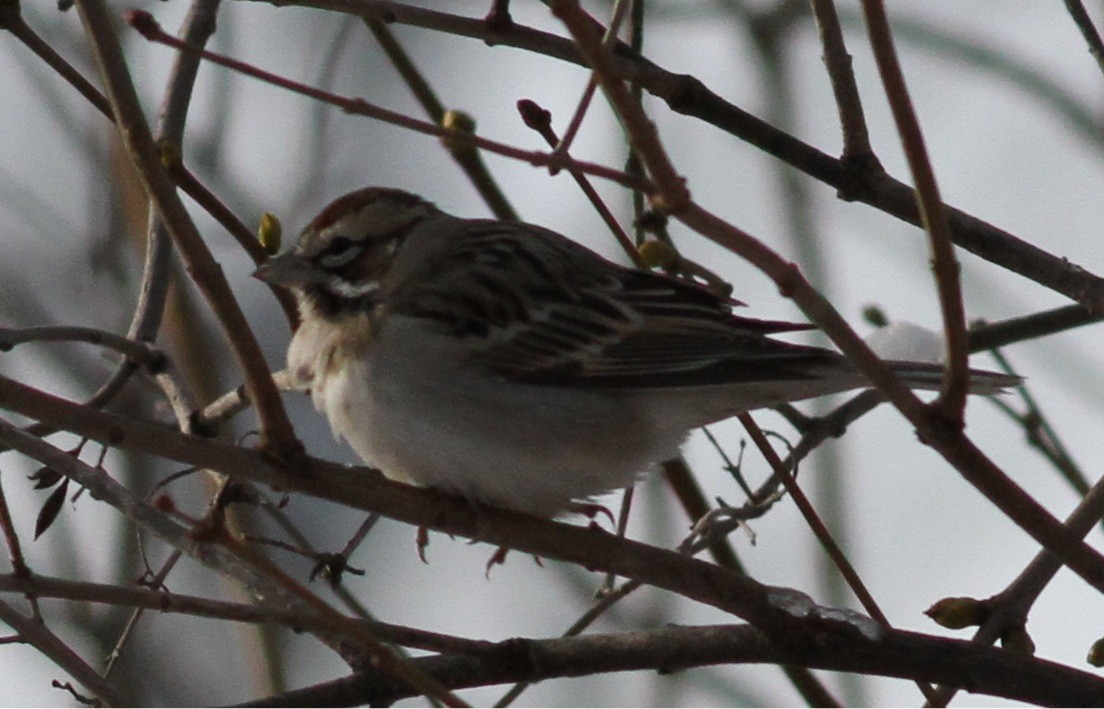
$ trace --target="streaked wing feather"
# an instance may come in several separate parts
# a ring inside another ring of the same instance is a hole
[[[604,260],[557,234],[533,226],[474,221],[467,231],[453,238],[448,257],[413,275],[392,300],[394,312],[429,319],[450,334],[467,338],[474,360],[498,376],[524,382],[568,386],[629,386],[658,387],[765,378],[809,378],[808,366],[837,362],[838,356],[828,351],[776,341],[765,335],[809,329],[810,325],[745,318],[733,315],[730,309],[739,302],[716,295],[701,287],[659,274],[624,268]]]

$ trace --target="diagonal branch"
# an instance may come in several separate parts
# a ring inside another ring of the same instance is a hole
[[[174,185],[163,169],[113,28],[111,16],[103,0],[78,0],[77,4],[88,35],[92,42],[103,80],[121,138],[157,211],[162,215],[190,275],[219,319],[238,361],[251,397],[256,405],[262,433],[262,446],[281,457],[293,457],[302,451],[272,380],[261,350],[251,329],[231,291],[220,266],[214,259],[176,193]]]
[[[673,111],[699,119],[754,146],[837,190],[843,200],[863,202],[906,222],[919,226],[921,222],[913,188],[889,175],[875,165],[837,159],[728,102],[695,77],[667,71],[618,42],[608,60],[618,75],[666,102]],[[944,205],[954,243],[986,260],[1062,294],[1096,312],[1104,311],[1104,279],[1082,266],[1048,252],[1004,230],[952,206]],[[563,61],[584,65],[584,61],[570,40],[512,22],[508,27],[492,26],[481,20],[422,8],[388,0],[255,0],[282,6],[310,7],[410,25],[480,40],[492,45],[521,48]]]
[[[593,66],[602,85],[636,147],[641,147],[641,158],[654,179],[660,194],[654,196],[683,223],[750,262],[775,282],[783,294],[793,299],[803,312],[824,331],[862,373],[882,392],[914,426],[920,439],[941,454],[961,475],[1020,527],[1098,590],[1104,593],[1104,556],[1064,529],[1059,522],[1002,471],[964,435],[963,429],[921,402],[870,349],[824,297],[804,277],[798,269],[755,238],[693,203],[663,149],[649,150],[658,139],[655,130],[613,70],[607,54],[601,50],[598,31],[593,20],[582,11],[576,0],[557,0],[553,8],[571,32],[588,62]]]
[[[132,702],[122,695],[118,688],[106,680],[56,635],[37,619],[28,618],[5,602],[0,601],[0,620],[17,632],[22,640],[38,650],[110,706],[133,706]]]

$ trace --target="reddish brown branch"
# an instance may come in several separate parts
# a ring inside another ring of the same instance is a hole
[[[833,0],[812,0],[811,7],[817,23],[824,52],[823,56],[839,114],[843,138],[843,161],[876,160],[869,142],[869,136],[858,88],[852,69],[852,59],[846,47]]]
[[[309,457],[303,460],[308,471],[278,467],[272,458],[256,451],[93,410],[0,376],[0,406],[111,446],[172,460],[287,491],[297,491],[416,525],[514,548],[543,557],[559,559],[661,587],[744,618],[778,638],[801,636],[802,625],[767,598],[767,588],[740,574],[672,552],[618,538],[601,530],[577,527],[501,510],[476,511],[464,501],[429,491],[385,480],[378,472],[364,467],[357,470]],[[109,491],[92,490],[103,498]]]
[[[194,47],[164,32],[149,13],[132,9],[125,14],[125,20],[149,40],[165,44],[181,51],[198,53],[207,60],[273,85],[336,106],[351,114],[361,115],[403,127],[418,132],[473,146],[491,152],[527,162],[533,165],[561,169],[571,166],[585,173],[604,178],[630,188],[651,192],[654,188],[645,181],[617,170],[592,163],[576,161],[550,153],[527,151],[484,138],[465,131],[445,128],[439,125],[412,118],[404,114],[371,104],[360,98],[347,98],[288,79],[216,53]]]
[[[608,59],[618,75],[666,102],[673,111],[697,118],[758,148],[837,190],[843,199],[861,201],[910,224],[921,225],[914,189],[882,171],[875,162],[837,159],[728,102],[695,77],[671,73],[633,52],[628,46],[617,43]],[[974,254],[1062,294],[1096,312],[1104,312],[1104,279],[1068,259],[1056,256],[1004,230],[949,205],[944,206],[954,242]],[[489,44],[521,48],[566,62],[586,64],[570,40],[512,22],[507,26],[490,26],[484,21],[385,0],[276,0],[278,6],[312,7],[414,26],[480,40]]]
[[[920,126],[911,101],[897,56],[883,3],[879,0],[862,0],[874,55],[903,147],[916,187],[916,195],[922,222],[928,233],[943,322],[946,345],[946,368],[941,395],[935,405],[953,425],[964,426],[964,411],[969,384],[966,322],[960,280],[960,268],[956,258],[942,200]]]
[[[260,421],[262,445],[278,456],[293,458],[302,451],[273,382],[262,352],[219,266],[210,253],[178,196],[161,163],[113,29],[111,16],[102,0],[78,0],[77,5],[97,59],[121,139],[151,200],[163,218],[188,272],[220,321],[241,369]]]
[[[664,150],[653,149],[658,141],[655,130],[620,80],[615,77],[608,56],[600,51],[593,22],[573,0],[560,0],[553,5],[592,63],[600,82],[657,185],[658,196],[681,222],[749,261],[775,282],[783,295],[791,298],[803,310],[915,427],[921,440],[936,450],[1001,511],[1099,591],[1104,592],[1104,556],[1067,532],[1059,522],[993,463],[964,435],[961,426],[923,404],[864,343],[834,308],[803,276],[800,270],[753,237],[712,214],[690,200]]]

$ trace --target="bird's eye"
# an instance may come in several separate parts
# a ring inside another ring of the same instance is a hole
[[[332,239],[320,257],[320,263],[327,268],[336,268],[344,265],[352,260],[361,252],[362,248],[360,244],[345,236],[338,236]]]

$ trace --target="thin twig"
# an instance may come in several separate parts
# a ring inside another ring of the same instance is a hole
[[[880,170],[874,164],[861,171],[781,130],[729,102],[694,77],[673,73],[633,53],[631,49],[619,43],[609,58],[617,74],[667,103],[675,112],[697,118],[760,149],[839,191],[843,199],[861,201],[911,224],[921,224],[914,189]],[[1104,279],[1079,264],[1047,252],[1014,235],[951,206],[945,205],[955,243],[980,257],[1064,295],[1096,312],[1104,312]],[[496,46],[518,47],[566,62],[587,64],[569,40],[513,22],[508,27],[490,26],[484,21],[386,0],[279,0],[279,6],[311,7],[410,25],[481,40]]]
[[[960,268],[955,256],[952,239],[942,200],[920,126],[911,101],[900,65],[882,0],[862,0],[872,49],[916,188],[916,196],[923,225],[929,236],[933,268],[938,289],[946,347],[946,369],[940,397],[935,404],[952,425],[964,426],[964,410],[969,387],[967,352],[967,328],[960,279]]]
[[[190,275],[218,318],[236,356],[260,419],[262,444],[278,457],[295,458],[302,450],[272,380],[262,352],[219,266],[210,253],[161,165],[112,25],[111,16],[103,0],[76,0],[87,33],[92,43],[120,134],[143,183],[170,231]]]
[[[0,591],[29,594],[41,597],[135,608],[190,616],[258,624],[277,624],[297,630],[324,631],[326,627],[324,623],[298,609],[275,604],[251,603],[238,603],[148,588],[74,581],[61,578],[37,575],[29,578],[0,574]],[[368,623],[379,636],[393,643],[434,652],[455,652],[475,655],[486,653],[490,644],[486,642],[421,630],[404,626],[373,621]],[[363,623],[360,619],[346,618],[349,623]]]
[[[1097,63],[1104,74],[1104,42],[1092,21],[1081,0],[1064,0],[1067,9],[1089,47],[1089,51]]]
[[[942,455],[960,474],[1012,520],[1045,547],[1055,553],[1092,586],[1104,592],[1104,556],[1067,533],[1055,518],[1011,479],[965,436],[960,426],[951,424],[916,397],[870,349],[833,307],[793,265],[758,240],[694,203],[659,142],[654,125],[648,121],[613,71],[607,55],[600,50],[597,29],[575,0],[557,0],[553,6],[578,43],[582,52],[595,69],[603,87],[654,180],[658,191],[652,198],[689,227],[746,259],[775,282],[782,293],[793,299],[809,319],[816,323],[870,380],[916,428],[921,439]]]
[[[992,349],[1051,335],[1103,321],[1104,313],[1094,314],[1081,305],[1069,305],[991,323],[984,323],[973,328],[969,337],[970,352],[975,352]]]
[[[18,633],[22,641],[31,645],[109,706],[134,706],[133,702],[127,698],[118,687],[104,679],[63,641],[38,620],[26,617],[4,601],[0,601],[0,619]]]
[[[115,668],[125,646],[137,625],[147,609],[143,607],[136,607],[132,611],[110,652],[105,661],[102,676],[105,678],[109,677]],[[182,554],[179,550],[173,550],[155,575],[147,582],[150,588],[157,589],[161,588],[165,580],[181,558]],[[154,590],[148,593],[157,593],[162,595]]]
[[[643,267],[644,263],[636,246],[591,183],[586,175],[573,167],[568,167],[568,171],[607,226],[619,244],[636,266]],[[517,102],[517,107],[525,125],[538,133],[554,149],[563,142],[552,127],[551,113],[532,100],[523,99]],[[569,152],[563,151],[563,157],[570,158]]]
[[[26,562],[22,551],[22,547],[10,511],[2,484],[0,484],[0,531],[3,535],[8,552],[8,557],[13,573],[16,577],[29,578],[32,574]],[[25,594],[31,606],[32,620],[42,623],[42,617],[37,597],[32,594]]]
[[[237,414],[248,409],[252,404],[245,386],[242,385],[230,391],[213,401],[196,414],[196,422],[203,426],[214,426],[229,420]],[[279,391],[297,391],[299,385],[290,370],[285,369],[273,373],[273,381]]]
[[[775,473],[779,478],[801,513],[806,522],[862,606],[870,616],[887,628],[893,627],[856,571],[799,486],[796,480],[785,467],[763,432],[748,413],[743,413],[737,417]],[[934,689],[925,682],[917,682],[919,689],[930,702],[935,697]]]
[[[852,59],[846,47],[835,6],[834,0],[811,0],[812,11],[815,17],[824,51],[823,57],[828,73],[839,115],[843,138],[842,160],[845,164],[850,160],[876,160],[869,142],[869,136],[860,96],[852,68]]]
[[[592,101],[597,85],[596,77],[591,73],[583,92],[561,138],[554,147],[554,154],[567,155]],[[606,29],[602,39],[603,46],[608,50],[616,42],[620,26],[630,5],[636,4],[628,0],[615,0],[610,22]]]
[[[268,83],[338,107],[349,113],[369,117],[425,134],[465,143],[498,154],[527,162],[533,165],[561,169],[573,166],[585,173],[604,178],[624,186],[649,192],[653,189],[651,185],[617,170],[592,163],[569,160],[545,153],[523,150],[460,130],[449,129],[371,104],[360,98],[347,98],[314,88],[256,68],[249,64],[189,45],[163,32],[149,13],[134,10],[126,12],[126,20],[149,40],[168,45],[180,51],[197,53],[207,60]]]
[[[1046,458],[1079,495],[1084,496],[1089,492],[1090,487],[1087,476],[1076,463],[1027,386],[1022,384],[1016,387],[1026,409],[1022,414],[1003,402],[999,397],[993,397],[993,403],[1023,428],[1028,444]],[[995,348],[990,353],[1004,371],[1011,373],[1012,369],[1004,354]]]
[[[4,21],[0,21],[0,27],[9,31],[72,86],[104,115],[111,115],[111,109],[107,99],[67,61],[25,23],[19,13],[19,3],[12,0],[4,0],[0,5],[2,9],[0,15]]]
[[[34,342],[83,342],[98,345],[118,352],[136,363],[148,368],[159,366],[164,363],[164,354],[152,344],[133,340],[104,330],[80,326],[43,326],[20,329],[12,329],[0,327],[0,351],[6,351],[17,345]]]
[[[1062,562],[1053,554],[1045,550],[1036,555],[1028,565],[1010,585],[987,601],[990,612],[989,616],[974,635],[973,642],[991,644],[997,640],[1005,629],[1013,624],[1022,623],[1027,613],[1046,587],[1062,567]],[[1082,538],[1087,535],[1104,515],[1104,478],[1097,481],[1066,520],[1065,527],[1072,535]],[[944,706],[953,697],[957,690],[951,687],[940,691],[933,705]]]
[[[663,147],[654,124],[644,116],[638,102],[634,101],[621,80],[610,68],[611,48],[604,43],[601,29],[574,1],[554,0],[551,4],[552,10],[564,23],[575,38],[578,47],[598,79],[616,113],[625,120],[634,119],[631,126],[626,125],[627,139],[632,148],[643,156],[650,156],[644,162],[655,184],[655,191],[651,196],[655,208],[666,213],[677,214],[683,210],[690,197],[683,178],[676,172]]]

